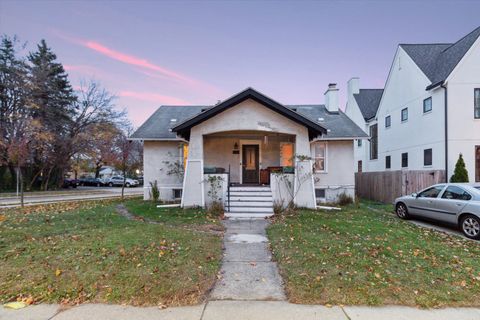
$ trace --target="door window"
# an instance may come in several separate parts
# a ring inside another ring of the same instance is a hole
[[[255,148],[249,147],[247,148],[246,149],[246,170],[256,170],[256,163]]]
[[[471,199],[471,195],[461,188],[456,186],[449,186],[445,191],[442,196],[442,199],[457,200],[469,200]]]
[[[435,186],[425,190],[418,195],[419,198],[437,198],[441,191],[443,190],[444,186]]]

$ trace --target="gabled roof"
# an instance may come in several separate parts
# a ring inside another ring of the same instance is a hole
[[[327,130],[319,124],[307,118],[287,107],[279,103],[257,91],[252,88],[248,88],[241,92],[205,111],[186,120],[172,128],[173,131],[188,140],[189,138],[191,128],[205,121],[230,108],[235,106],[248,99],[251,99],[284,116],[291,120],[303,125],[308,128],[310,138],[320,135],[326,134]]]
[[[453,44],[402,44],[400,45],[407,53],[432,83],[426,88],[428,90],[442,84],[448,77],[475,42],[480,36],[480,26]]]
[[[370,120],[375,117],[380,103],[383,92],[383,89],[360,89],[358,94],[353,95],[358,105],[363,116],[366,121]]]
[[[216,107],[214,106],[160,106],[148,119],[130,138],[142,140],[180,140],[172,129],[180,124],[184,123],[204,113],[209,109]],[[348,139],[368,137],[366,133],[361,129],[346,115],[342,111],[336,112],[329,112],[324,105],[286,105],[285,108],[310,122],[316,123],[323,128],[326,132],[321,136],[325,139],[339,139],[343,138]]]

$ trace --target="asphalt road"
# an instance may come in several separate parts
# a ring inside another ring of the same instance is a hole
[[[25,193],[24,200],[25,205],[32,205],[63,202],[102,199],[116,198],[121,196],[121,187],[78,187],[76,188],[65,189],[56,191],[49,191],[29,192]],[[20,198],[11,193],[0,193],[0,208],[8,208],[20,206]],[[125,196],[139,196],[143,194],[143,186],[132,188],[125,188]]]

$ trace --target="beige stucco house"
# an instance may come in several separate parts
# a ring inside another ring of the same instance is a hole
[[[285,205],[292,203],[302,207],[315,208],[318,202],[335,202],[342,192],[354,198],[355,193],[354,176],[354,139],[367,139],[366,134],[338,108],[338,89],[332,83],[325,94],[325,105],[283,105],[253,89],[249,88],[213,106],[161,106],[130,138],[144,141],[144,199],[150,198],[150,182],[157,182],[162,200],[181,199],[182,207],[207,206],[213,201],[220,201],[224,204],[227,215],[241,217],[273,215],[273,203]]]

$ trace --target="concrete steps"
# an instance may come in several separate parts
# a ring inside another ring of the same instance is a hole
[[[231,218],[263,218],[271,216],[274,214],[273,209],[273,199],[270,187],[260,186],[235,186],[230,188],[230,206],[228,206],[228,201],[226,198],[225,207],[228,211],[225,212],[225,216]]]

